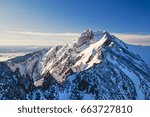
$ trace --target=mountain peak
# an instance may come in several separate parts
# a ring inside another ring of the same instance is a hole
[[[82,33],[81,34],[75,41],[74,44],[74,46],[78,48],[79,47],[80,47],[85,44],[85,45],[89,45],[92,41],[94,34],[92,30],[90,29],[87,30]]]
[[[89,29],[81,33],[81,34],[75,41],[73,45],[57,46],[52,48],[43,55],[42,56],[38,58],[33,56],[32,58],[33,60],[32,64],[36,64],[37,68],[36,70],[35,68],[35,72],[31,70],[30,69],[28,65],[25,65],[26,67],[19,65],[21,73],[21,74],[25,75],[27,72],[31,78],[32,77],[34,81],[41,79],[41,77],[47,75],[45,74],[49,73],[59,82],[63,82],[68,75],[73,72],[78,72],[83,71],[90,68],[96,64],[101,63],[103,59],[103,48],[107,46],[111,46],[109,48],[114,45],[118,41],[106,31],[99,31],[95,32],[90,29]],[[13,72],[18,66],[17,64],[14,66],[10,68],[13,68]],[[29,63],[26,60],[24,64]],[[30,65],[31,64],[30,61],[31,57],[29,60]],[[39,71],[38,73],[36,72]],[[38,59],[38,63],[37,61]]]
[[[84,50],[90,46],[91,45],[99,41],[103,38],[108,39],[110,39],[110,34],[106,31],[99,31],[95,32],[91,29],[87,29],[89,30],[86,30],[82,33],[81,34],[74,42],[73,46],[75,49],[75,51],[79,53],[80,52]]]

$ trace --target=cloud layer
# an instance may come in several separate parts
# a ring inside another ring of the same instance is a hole
[[[49,33],[37,32],[13,31],[7,31],[4,33],[0,33],[0,46],[34,46],[45,46],[64,45],[68,43],[73,43],[73,39],[74,40],[81,34],[79,33]],[[137,45],[150,46],[150,35],[131,34],[126,33],[110,33],[127,43]]]
[[[150,46],[150,35],[146,35],[134,34],[120,33],[110,33],[114,35],[125,42],[130,44],[139,45]]]
[[[8,33],[18,34],[25,35],[39,36],[48,36],[50,38],[72,38],[70,39],[78,37],[80,34],[78,33],[50,33],[36,32],[28,32],[14,31],[8,31]]]
[[[80,35],[77,33],[51,33],[35,32],[30,32],[26,31],[28,32],[22,31],[6,31],[2,33],[0,33],[0,46],[51,46],[60,45],[64,45],[68,43],[70,44],[74,42],[72,41],[77,38]]]

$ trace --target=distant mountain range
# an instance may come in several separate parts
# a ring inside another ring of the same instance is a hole
[[[150,100],[150,53],[149,55],[150,47],[137,46],[126,44],[121,40],[105,31],[99,31],[95,32],[91,30],[85,30],[74,42],[74,44],[68,44],[64,46],[56,46],[49,49],[45,49],[32,53],[28,54],[24,56],[11,59],[5,62],[0,62],[0,99],[6,100],[9,99],[15,100],[18,99],[25,100],[23,99],[36,100],[34,99],[43,100],[43,99],[50,100],[115,100]]]

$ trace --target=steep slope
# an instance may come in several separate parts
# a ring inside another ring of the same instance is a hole
[[[21,96],[11,99],[76,99],[150,99],[150,68],[148,64],[138,55],[132,52],[133,50],[130,51],[130,47],[126,44],[114,36],[105,31],[94,32],[91,30],[87,30],[82,33],[79,38],[76,39],[73,45],[57,46],[52,48],[48,50],[43,50],[35,53],[31,56],[25,58],[20,61],[8,61],[7,63],[3,63],[8,70],[4,70],[1,66],[0,72],[1,76],[0,81],[0,88],[1,84],[9,89],[9,85],[11,85],[12,80],[16,78],[17,83],[14,91],[16,91],[17,87],[22,90],[23,93],[19,93]],[[4,95],[1,95],[1,99],[8,99],[5,95],[9,95],[9,92],[5,91],[1,88]],[[9,76],[11,82],[8,81],[6,85],[2,80],[7,80]],[[8,76],[6,75],[6,71],[11,73],[12,75]]]
[[[21,75],[21,76],[26,78],[28,76],[32,79],[33,79],[34,82],[40,79],[41,79],[41,75],[42,63],[41,64],[43,56],[45,55],[48,50],[49,49],[43,49],[43,50],[36,52],[35,53],[26,55],[22,57],[18,57],[7,61],[7,63],[13,72],[15,72],[18,68],[19,70],[19,71]]]
[[[79,73],[72,79],[70,75],[69,79],[72,85],[70,86],[72,86],[69,92],[72,92],[70,96],[74,95],[72,99],[150,99],[150,70],[146,63],[138,56],[130,52],[125,48],[116,44],[114,44],[111,48],[111,43],[110,43],[106,41],[105,46],[101,49],[102,57],[102,61],[101,63],[96,65],[89,69]]]
[[[138,45],[137,47],[137,45],[133,45],[127,44],[128,47],[130,51],[136,54],[140,55],[140,56],[146,63],[150,65],[150,56],[149,52],[150,50],[150,46],[142,46]]]

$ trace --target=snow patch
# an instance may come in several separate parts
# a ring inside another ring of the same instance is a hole
[[[141,89],[141,83],[139,78],[131,71],[130,72],[128,68],[127,70],[126,66],[125,68],[122,68],[122,71],[128,76],[130,76],[128,77],[132,79],[130,80],[132,80],[134,84],[136,89],[137,97],[136,99],[139,100],[144,100],[145,98],[145,97]]]

